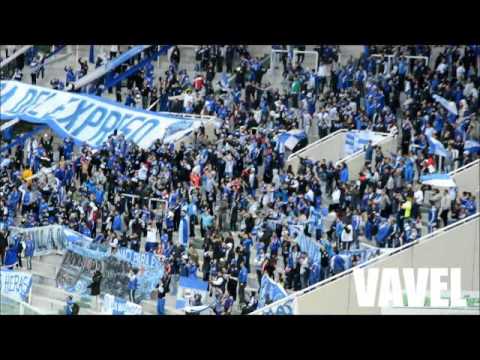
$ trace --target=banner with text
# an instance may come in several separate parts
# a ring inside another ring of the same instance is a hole
[[[9,270],[0,270],[0,294],[11,297],[19,301],[28,302],[29,297],[31,292],[32,284],[32,274],[25,273]]]
[[[110,315],[142,315],[142,307],[134,303],[127,301],[124,299],[116,297],[110,294],[106,294],[103,299],[102,308],[102,313]]]
[[[167,142],[174,142],[201,126],[201,120],[188,119],[172,114],[158,113],[132,108],[110,100],[90,95],[66,92],[31,85],[15,81],[0,81],[0,94],[2,111],[0,113],[0,120],[10,120],[18,118],[29,122],[48,125],[57,135],[63,138],[70,136],[78,145],[86,143],[95,148],[100,147],[115,130],[126,138],[144,149],[148,148],[158,139],[162,139]]]

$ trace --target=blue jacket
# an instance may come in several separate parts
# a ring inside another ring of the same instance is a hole
[[[35,248],[35,244],[33,240],[31,239],[29,239],[26,241],[25,256],[29,257],[34,255]]]
[[[243,265],[239,273],[238,279],[240,284],[245,284],[247,283],[248,275],[247,268],[244,266]]]
[[[8,249],[5,258],[5,266],[9,266],[14,265],[17,261],[17,252],[15,247]]]
[[[116,215],[113,220],[112,225],[112,230],[117,231],[122,231],[123,225],[122,227],[122,223],[121,216],[120,215]]]
[[[131,290],[136,290],[138,287],[138,281],[137,276],[134,276],[132,280],[131,278],[128,283],[128,289]]]
[[[344,183],[348,182],[349,178],[349,172],[347,166],[340,171],[340,180],[343,184]]]
[[[334,272],[340,272],[345,270],[345,260],[339,255],[335,255],[333,262]]]

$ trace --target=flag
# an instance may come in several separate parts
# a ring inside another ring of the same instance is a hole
[[[476,141],[472,140],[467,140],[466,142],[465,140],[464,152],[475,153],[480,154],[480,143]]]
[[[89,56],[89,62],[93,64],[94,62],[95,64],[95,56],[94,45],[90,45]]]
[[[300,140],[308,138],[304,130],[295,129],[282,133],[278,138],[278,142],[283,144],[284,146],[290,150],[293,150]]]
[[[420,178],[421,183],[427,185],[438,187],[447,188],[456,187],[456,183],[455,182],[448,174],[447,174],[438,173],[434,174],[422,176]]]
[[[178,231],[179,243],[180,244],[185,246],[185,248],[188,247],[189,237],[189,217],[190,216],[186,215],[181,218]]]
[[[444,108],[455,115],[458,115],[458,113],[456,105],[453,101],[449,101],[446,99],[440,96],[435,94],[436,95],[433,95],[434,100],[435,100],[441,104]]]
[[[428,136],[427,137],[429,144],[430,150],[429,148],[429,153],[432,154],[432,153],[443,157],[449,157],[448,153],[443,144],[438,140],[432,137]]]
[[[269,304],[277,301],[288,296],[287,292],[283,288],[280,284],[274,281],[267,276],[269,275],[264,274],[261,281],[261,285],[259,291],[259,297],[258,302],[257,309],[261,309],[263,307]]]

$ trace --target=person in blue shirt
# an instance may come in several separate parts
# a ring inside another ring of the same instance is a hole
[[[348,167],[346,163],[344,163],[342,164],[342,168],[340,171],[340,182],[345,184],[346,183],[349,181],[349,172]]]
[[[10,244],[7,250],[4,262],[4,264],[7,269],[13,270],[13,269],[17,263],[17,251],[16,247],[12,244]]]
[[[35,243],[31,236],[28,236],[28,237],[25,243],[25,255],[27,264],[27,268],[28,270],[32,270],[32,258],[34,254],[35,250]]]
[[[346,270],[346,266],[344,258],[339,254],[339,252],[338,248],[335,248],[335,255],[332,257],[331,262],[331,267],[334,275],[342,272]]]
[[[245,265],[245,261],[242,260],[240,263],[240,269],[238,277],[239,287],[239,298],[240,304],[245,303],[246,303],[245,296],[245,289],[247,285],[248,279],[248,271]]]
[[[132,302],[136,303],[135,293],[138,288],[138,280],[137,276],[138,272],[138,269],[131,269],[129,275],[128,274],[129,279],[128,286],[127,285],[129,292],[129,301]]]
[[[75,301],[74,303],[73,298],[72,296],[68,296],[66,300],[65,313],[65,315],[69,316],[74,315],[73,312],[73,308]]]
[[[253,242],[250,236],[247,235],[242,241],[242,245],[244,249],[246,268],[247,268],[247,272],[250,273],[250,253],[251,253],[250,249],[253,244]]]

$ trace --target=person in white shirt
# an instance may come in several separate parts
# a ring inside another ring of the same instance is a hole
[[[145,246],[145,251],[148,252],[152,250],[155,250],[158,246],[159,242],[157,238],[157,232],[158,232],[155,225],[151,223],[147,228],[147,236]]]
[[[110,60],[116,57],[119,51],[119,49],[118,45],[112,45],[110,49]]]
[[[341,235],[341,240],[343,248],[347,250],[350,250],[350,247],[353,241],[353,233],[351,224],[344,227],[344,228]]]
[[[445,62],[445,60],[442,60],[440,64],[437,67],[436,72],[437,72],[442,75],[444,75],[445,74],[447,70],[447,66]]]
[[[463,81],[465,74],[465,69],[463,65],[464,64],[459,63],[459,65],[456,70],[456,77],[458,81]]]

